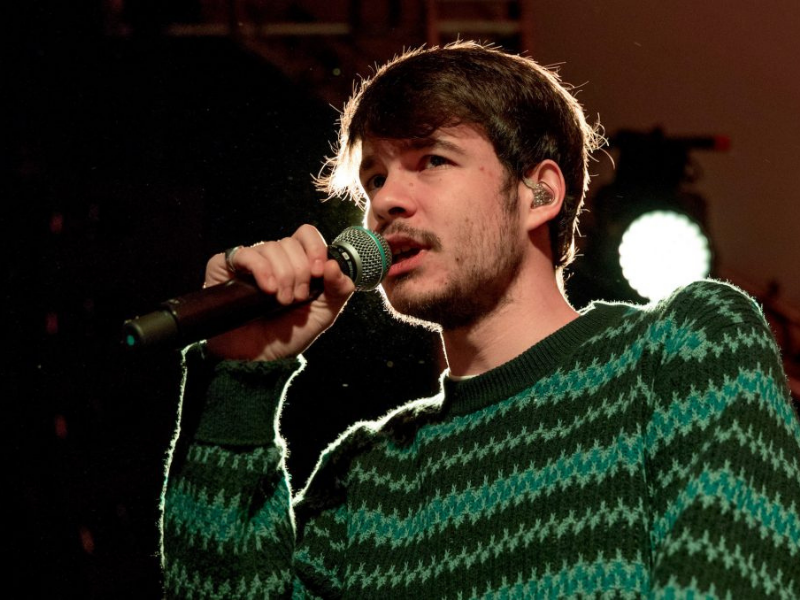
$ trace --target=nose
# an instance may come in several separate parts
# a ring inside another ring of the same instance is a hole
[[[380,232],[396,219],[410,217],[417,211],[417,205],[414,194],[414,186],[410,173],[394,172],[386,177],[384,184],[370,197],[367,218],[369,228]]]

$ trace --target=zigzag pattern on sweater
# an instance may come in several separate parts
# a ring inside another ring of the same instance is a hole
[[[230,552],[240,554],[260,550],[265,542],[286,543],[286,536],[292,534],[286,530],[286,508],[290,495],[286,485],[278,486],[271,501],[264,504],[256,514],[251,515],[240,494],[229,497],[223,489],[212,494],[205,488],[200,488],[186,481],[180,481],[169,493],[169,502],[176,508],[167,515],[164,525],[174,529],[176,535],[185,535],[189,546],[209,550],[213,549],[220,555]]]
[[[564,402],[577,400],[596,393],[599,389],[632,370],[641,358],[646,346],[660,347],[673,339],[669,345],[679,349],[671,354],[669,360],[680,358],[702,362],[710,354],[717,356],[723,353],[738,351],[740,344],[750,347],[754,345],[770,350],[775,345],[764,332],[749,334],[741,334],[734,339],[726,333],[721,344],[705,343],[700,351],[692,343],[688,347],[673,341],[690,338],[696,341],[696,337],[684,335],[685,329],[670,323],[651,328],[646,339],[637,340],[618,356],[612,356],[607,362],[601,363],[596,357],[587,365],[578,365],[568,372],[556,371],[552,375],[537,382],[532,388],[488,408],[479,414],[454,418],[451,422],[433,426],[421,432],[414,445],[407,447],[390,447],[386,453],[387,458],[407,459],[414,456],[428,444],[462,436],[465,432],[482,428],[512,411],[523,413],[529,410],[532,402],[542,407],[549,405],[555,408]],[[774,403],[775,391],[781,387],[773,380],[760,388],[754,387],[754,379],[762,374],[752,370],[740,373],[740,379],[735,382],[751,394],[767,390],[771,397],[771,405],[782,408],[782,417],[787,424],[794,422],[791,410],[779,396]],[[639,392],[646,393],[647,389],[640,378],[637,382]],[[730,389],[717,390],[711,387],[710,392],[730,393]]]
[[[773,378],[764,376],[762,372],[742,369],[735,378],[726,377],[721,386],[710,385],[702,391],[693,390],[687,395],[683,397],[673,394],[672,401],[664,408],[656,408],[646,433],[646,443],[652,455],[662,447],[668,446],[679,436],[684,436],[695,428],[707,428],[712,416],[718,419],[732,405],[739,402],[745,402],[755,410],[764,411],[783,429],[787,436],[800,439],[800,428],[790,406],[779,396],[781,387]]]
[[[410,479],[406,473],[395,479],[390,472],[379,473],[375,466],[366,471],[361,462],[355,461],[350,473],[350,480],[354,483],[384,487],[393,492],[410,493],[418,490],[422,481],[430,479],[443,471],[499,456],[520,447],[532,446],[559,438],[568,437],[581,429],[602,419],[609,420],[628,411],[633,403],[638,401],[637,396],[645,392],[640,380],[636,386],[613,401],[604,400],[599,406],[589,408],[582,414],[577,414],[570,423],[558,423],[551,428],[541,422],[536,429],[529,431],[527,425],[522,425],[517,432],[508,430],[502,439],[491,438],[488,443],[482,444],[475,443],[467,450],[461,443],[451,451],[442,450],[437,458],[431,457],[427,459],[425,465],[418,469]],[[433,441],[440,441],[444,438],[437,436],[438,425],[430,426],[430,433],[426,431],[421,432],[417,452]],[[384,448],[388,456],[399,457],[396,450],[389,441]],[[531,399],[529,391],[514,398],[521,402],[525,399]]]
[[[227,600],[234,597],[250,600],[268,598],[273,594],[277,597],[282,596],[291,585],[292,575],[290,570],[277,571],[266,575],[255,574],[252,578],[241,577],[230,580],[206,573],[201,573],[196,570],[191,570],[177,561],[171,561],[171,566],[165,571],[165,578],[172,593],[176,597],[185,597],[197,600]]]
[[[467,574],[470,569],[488,564],[492,561],[511,560],[516,552],[529,552],[534,544],[540,549],[565,537],[578,536],[586,529],[594,530],[614,527],[624,522],[630,528],[642,525],[647,517],[641,500],[637,507],[628,507],[619,499],[616,506],[610,507],[604,502],[597,508],[587,509],[582,515],[568,514],[563,520],[551,515],[548,520],[536,519],[529,523],[515,523],[516,530],[504,529],[502,535],[492,536],[487,540],[467,540],[457,552],[447,548],[436,554],[429,554],[426,559],[418,558],[415,565],[405,563],[401,568],[397,565],[377,566],[367,575],[362,564],[357,570],[349,566],[344,576],[349,584],[356,584],[363,589],[371,587],[381,588],[389,582],[392,587],[407,587],[436,578],[444,573],[454,574],[460,570]]]
[[[593,562],[587,562],[581,556],[574,565],[565,565],[557,572],[552,572],[547,568],[541,575],[534,571],[526,583],[518,579],[514,584],[504,581],[501,588],[488,591],[474,597],[486,599],[511,598],[519,599],[538,598],[584,597],[599,594],[607,595],[611,593],[622,598],[637,598],[641,596],[642,591],[647,589],[646,567],[638,556],[633,562],[618,555],[615,559],[605,559],[600,556]]]
[[[767,530],[771,532],[773,543],[780,547],[786,547],[792,556],[798,553],[798,540],[800,540],[800,518],[796,505],[784,506],[779,495],[773,499],[765,489],[756,490],[751,487],[743,474],[734,474],[727,469],[705,470],[697,477],[692,478],[663,515],[655,515],[651,536],[656,544],[668,534],[687,507],[699,500],[707,507],[711,503],[717,503],[723,512],[732,512],[733,521],[741,519],[753,530]]]
[[[312,568],[317,577],[327,580],[332,587],[337,588],[341,588],[342,584],[338,567],[329,568],[325,558],[327,557],[312,555],[308,548],[301,548],[296,552],[294,557],[296,562],[304,563]]]
[[[656,472],[655,477],[650,480],[658,484],[658,488],[665,489],[677,481],[688,479],[692,471],[696,470],[705,457],[706,452],[734,439],[742,450],[747,452],[772,470],[775,475],[784,476],[787,481],[800,481],[800,464],[797,457],[787,457],[783,448],[775,448],[773,440],[767,444],[763,437],[763,433],[756,434],[751,424],[745,431],[735,419],[728,428],[719,427],[715,430],[713,438],[703,443],[686,463],[673,463],[668,470]]]
[[[453,598],[660,597],[791,596],[800,582],[791,565],[800,558],[800,425],[786,399],[774,342],[753,303],[725,285],[702,283],[684,289],[667,302],[644,309],[631,307],[597,308],[588,315],[600,324],[569,335],[570,343],[547,346],[562,353],[549,363],[536,346],[493,383],[444,388],[451,397],[406,406],[378,421],[360,424],[327,451],[335,468],[318,479],[336,488],[335,500],[306,510],[299,501],[298,543],[293,548],[291,502],[287,480],[278,478],[283,460],[278,447],[226,450],[195,443],[182,470],[174,472],[167,499],[166,531],[181,543],[178,554],[168,554],[167,587],[186,597],[266,597],[293,589],[296,597],[338,595],[362,598]],[[452,405],[465,398],[470,401],[457,410]]]
[[[721,417],[731,403],[743,401],[751,403],[762,397],[770,397],[769,408],[776,407],[779,414],[771,414],[794,436],[797,426],[790,409],[779,397],[774,397],[776,387],[774,381],[758,385],[759,372],[742,372],[737,383],[728,385],[726,389],[709,388],[707,396],[700,397],[693,395],[685,399],[677,399],[664,410],[659,409],[654,413],[652,421],[653,426],[648,433],[648,447],[653,454],[662,446],[671,444],[676,435],[685,436],[695,428],[705,428],[709,426],[709,416]],[[411,493],[419,489],[421,482],[439,472],[459,465],[463,466],[493,456],[499,456],[520,445],[530,445],[569,435],[585,423],[591,423],[597,414],[602,412],[610,416],[629,406],[629,401],[622,399],[609,407],[601,407],[595,411],[589,409],[565,427],[547,428],[542,424],[534,432],[528,432],[524,425],[518,433],[506,431],[504,439],[498,440],[492,438],[484,445],[475,445],[466,451],[459,445],[452,454],[442,452],[438,461],[431,459],[409,480],[404,472],[399,478],[394,478],[389,471],[380,474],[374,466],[366,472],[357,460],[351,472],[351,479],[361,485],[368,484],[387,487],[392,492]],[[776,463],[791,475],[798,472],[796,459],[791,463]],[[730,393],[731,386],[749,391],[743,396]],[[580,453],[582,448],[578,445],[575,453]],[[681,465],[673,465],[674,470]]]
[[[235,452],[215,446],[198,444],[190,447],[187,457],[188,461],[202,465],[212,465],[217,469],[243,470],[254,473],[263,473],[278,467],[284,457],[277,448],[257,448],[247,453]]]
[[[725,569],[750,582],[753,594],[760,593],[771,596],[777,594],[779,598],[790,600],[798,598],[794,583],[781,568],[774,569],[762,557],[743,551],[739,544],[730,542],[723,536],[716,542],[712,540],[706,530],[700,538],[695,536],[685,529],[680,535],[675,537],[665,548],[665,557],[684,553],[691,557],[699,554],[710,563],[722,564]]]
[[[455,437],[462,437],[472,431],[484,429],[498,419],[511,414],[523,414],[530,411],[532,403],[540,408],[557,407],[560,403],[578,400],[594,393],[601,387],[629,371],[640,355],[637,348],[632,348],[629,353],[625,353],[608,365],[604,366],[595,361],[586,367],[586,372],[575,370],[565,373],[558,371],[548,378],[539,382],[531,388],[517,394],[512,397],[484,409],[477,414],[455,417],[449,422],[433,425],[420,431],[414,444],[404,447],[389,444],[385,451],[386,459],[392,458],[402,461],[412,459],[428,445],[443,442]],[[577,416],[582,420],[587,417]]]
[[[613,559],[605,559],[601,553],[594,561],[588,562],[581,558],[573,565],[563,565],[560,570],[554,571],[549,567],[545,568],[542,573],[532,570],[527,574],[518,573],[512,582],[509,577],[502,577],[499,588],[488,582],[483,590],[473,587],[467,598],[517,598],[521,599],[546,598],[582,597],[603,591],[607,593],[613,590],[623,597],[638,598],[647,585],[646,570],[640,556],[631,561],[619,555]],[[390,569],[389,573],[375,577],[358,569],[350,576],[362,590],[371,588],[391,596],[402,584],[402,578]],[[457,594],[455,598],[463,598],[465,594]],[[369,585],[362,584],[369,581]]]
[[[511,505],[531,500],[557,489],[562,491],[574,485],[582,487],[598,484],[619,470],[635,471],[639,465],[643,447],[641,437],[621,434],[616,445],[606,448],[595,446],[585,451],[577,452],[571,457],[563,456],[540,467],[531,466],[523,470],[516,467],[507,475],[500,471],[492,482],[485,478],[481,485],[466,484],[464,489],[443,494],[437,490],[431,499],[421,504],[404,517],[395,514],[386,514],[376,509],[359,508],[350,512],[351,534],[356,541],[374,539],[377,545],[388,543],[393,547],[404,546],[431,535],[435,532],[443,532],[447,527],[464,522],[475,522]]]

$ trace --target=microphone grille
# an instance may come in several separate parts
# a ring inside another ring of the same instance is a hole
[[[358,291],[371,290],[377,287],[387,274],[390,267],[392,254],[388,242],[381,236],[363,227],[353,226],[342,231],[332,242],[330,250],[336,250],[336,254],[342,255],[342,259],[338,259],[341,265],[343,259],[347,264],[347,269],[342,268],[351,278],[354,282]]]

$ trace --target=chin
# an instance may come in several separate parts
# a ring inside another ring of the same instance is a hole
[[[409,294],[397,293],[393,286],[388,292],[383,284],[380,288],[385,308],[392,317],[403,323],[422,328],[435,332],[442,332],[442,326],[435,321],[423,318],[420,314],[426,311],[421,310],[421,305],[425,305],[429,301],[409,297]]]
[[[395,318],[402,322],[437,332],[450,331],[470,326],[479,320],[481,315],[485,314],[486,308],[483,302],[470,301],[456,291],[447,289],[437,294],[388,294],[384,293],[384,302],[389,313]]]

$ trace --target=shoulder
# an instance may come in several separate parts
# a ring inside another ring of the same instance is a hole
[[[790,429],[797,429],[779,349],[771,330],[756,300],[730,283],[706,280],[691,284],[677,291],[669,298],[649,308],[653,317],[648,338],[655,361],[654,381],[662,401],[684,410],[689,403],[699,410],[734,411],[742,421],[752,421],[756,412],[765,410]]]
[[[733,285],[716,280],[703,280],[691,284],[676,291],[666,299],[641,309],[647,324],[647,338],[651,350],[659,351],[666,360],[678,356],[686,360],[694,359],[703,360],[712,357],[719,359],[730,359],[741,351],[753,356],[753,352],[766,352],[772,361],[778,359],[778,351],[771,331],[758,304],[752,297]]]
[[[762,311],[756,301],[743,291],[730,283],[709,279],[695,282],[677,290],[669,297],[655,305],[652,309],[653,313],[663,318],[681,319],[685,320],[690,319],[694,321],[724,327],[736,326],[749,321],[764,322]]]
[[[654,360],[658,362],[669,361],[678,356],[684,359],[706,359],[708,354],[719,355],[731,344],[744,344],[750,347],[756,346],[776,353],[773,336],[758,304],[753,298],[732,284],[708,279],[695,282],[676,290],[665,299],[645,305],[636,305],[624,303],[594,303],[594,310],[601,309],[608,317],[609,324],[590,340],[587,347],[593,351],[600,344],[611,347],[628,346],[634,349],[636,354],[643,354],[648,362]]]

